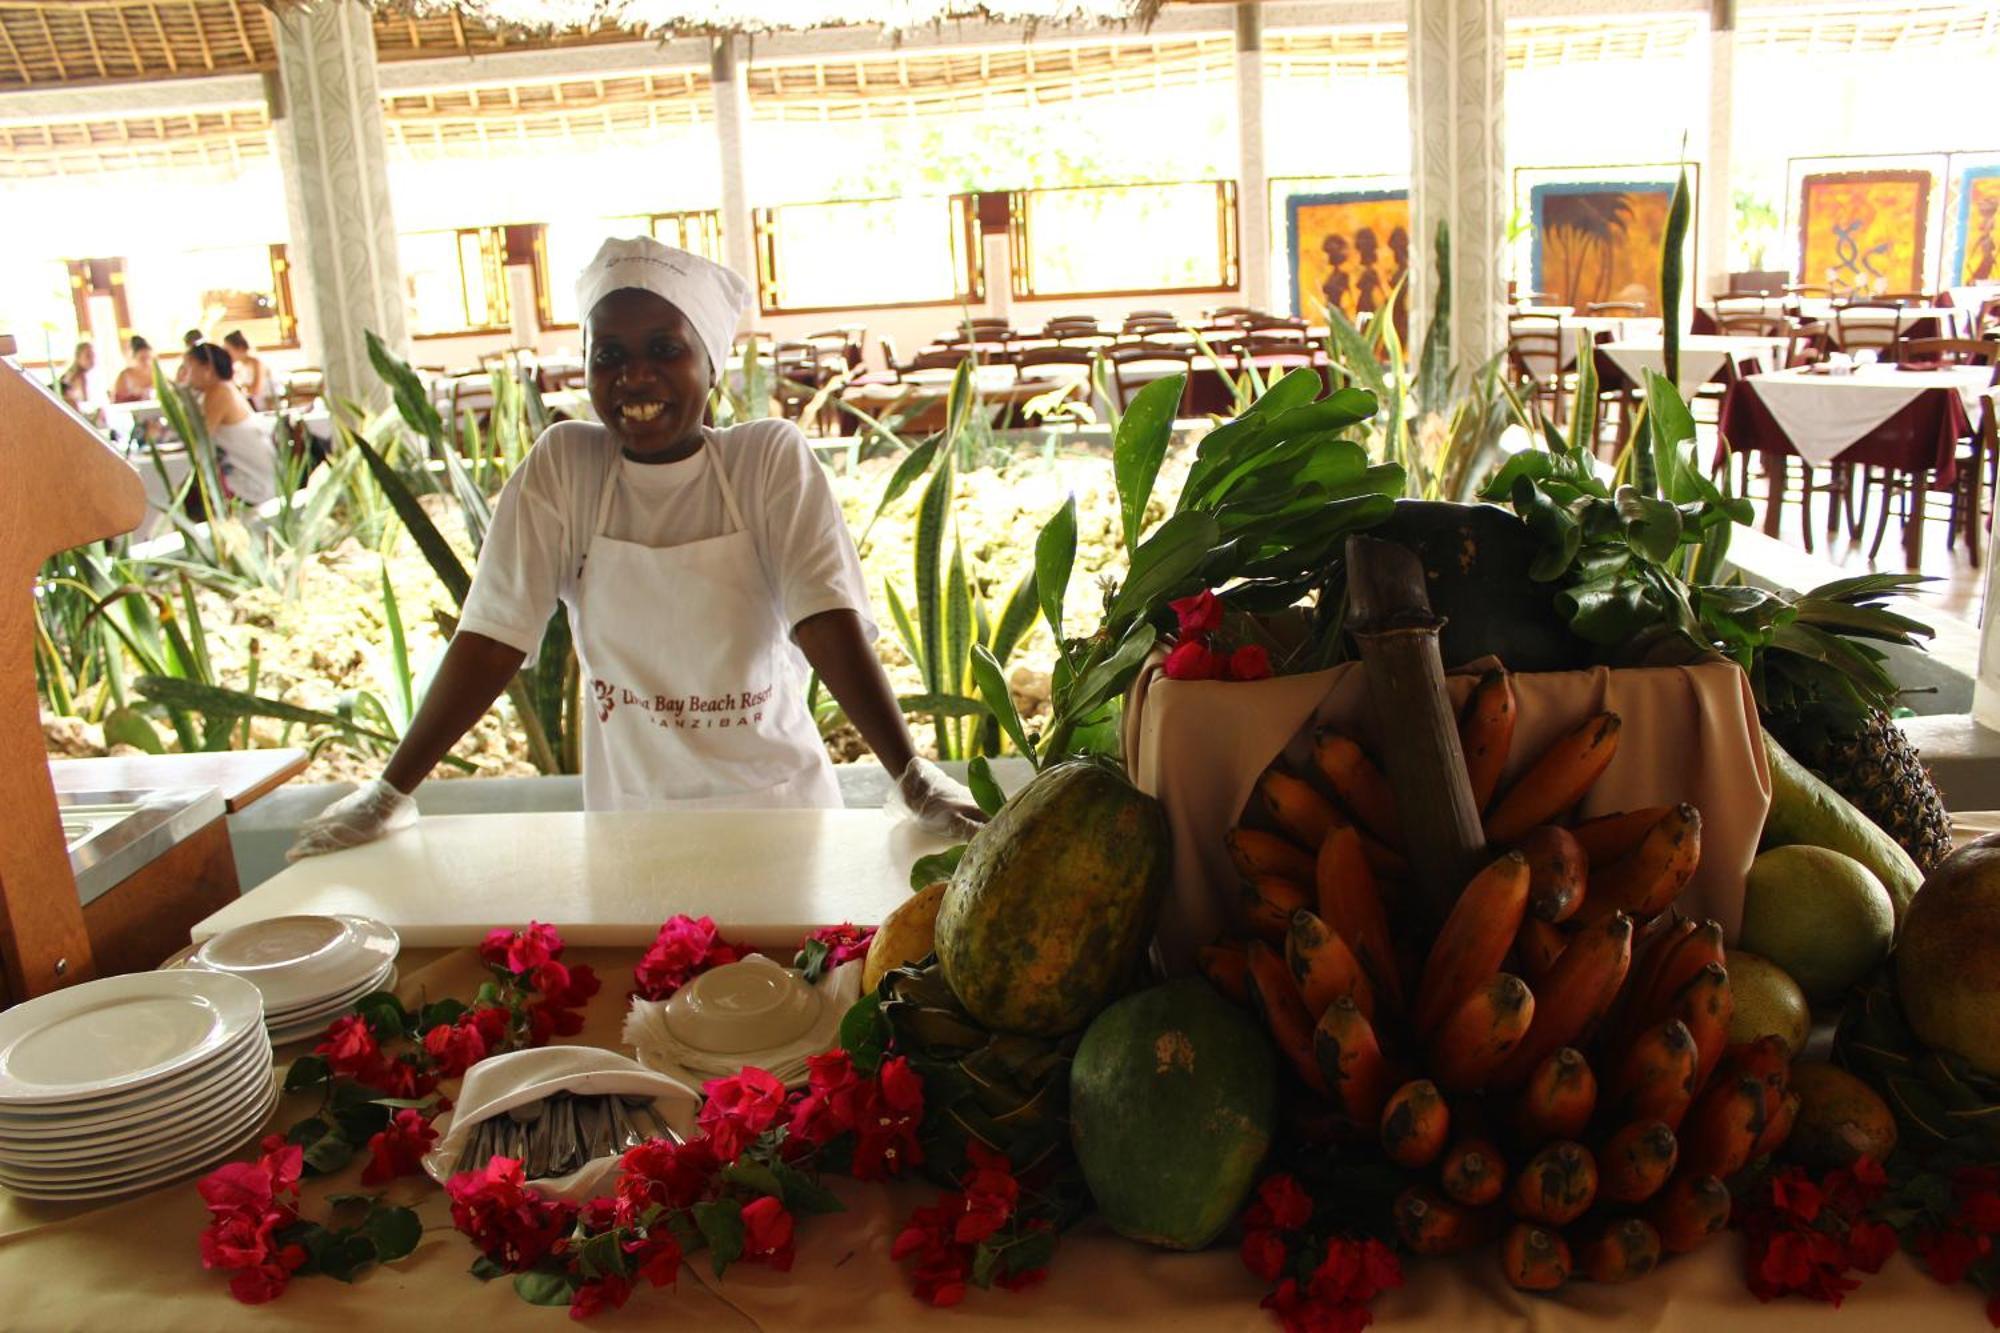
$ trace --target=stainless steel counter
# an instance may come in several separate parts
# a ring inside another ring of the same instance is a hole
[[[177,844],[226,813],[222,795],[213,787],[135,791],[70,792],[58,794],[59,811],[81,904],[88,905]]]

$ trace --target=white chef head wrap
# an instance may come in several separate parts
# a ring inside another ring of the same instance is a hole
[[[738,320],[751,303],[752,292],[746,280],[730,269],[648,237],[606,238],[596,255],[581,272],[576,283],[577,308],[587,324],[589,313],[605,295],[627,287],[655,293],[677,307],[689,321],[709,358],[711,384],[721,375],[731,350]]]

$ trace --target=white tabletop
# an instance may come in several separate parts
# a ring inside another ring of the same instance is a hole
[[[1787,339],[1736,335],[1705,335],[1685,334],[1679,344],[1678,388],[1684,397],[1718,377],[1726,365],[1740,369],[1745,363],[1754,362],[1761,368],[1778,369],[1784,367]],[[1603,344],[1599,348],[1634,384],[1643,387],[1646,372],[1665,373],[1663,337],[1656,336],[1623,339]]]
[[[909,869],[918,857],[948,845],[876,810],[733,810],[610,814],[534,813],[430,817],[377,843],[295,863],[191,929],[196,942],[251,921],[292,914],[358,913],[386,921],[414,948],[476,944],[495,923],[537,920],[557,925],[575,944],[644,946],[665,919],[678,913],[712,916],[726,936],[760,948],[791,949],[814,927],[838,923],[875,924],[909,895]]]
[[[1749,377],[1744,383],[1751,385],[1801,457],[1816,465],[1826,465],[1864,438],[1926,390],[1948,388],[1958,392],[1969,416],[1973,416],[1992,387],[1993,372],[1990,368],[1953,366],[1924,370],[1904,370],[1894,364],[1855,365],[1851,374],[1843,375],[1787,370]]]

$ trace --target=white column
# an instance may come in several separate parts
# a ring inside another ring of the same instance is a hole
[[[734,35],[715,38],[711,58],[711,87],[720,164],[722,226],[725,263],[754,283],[756,278],[753,229],[747,185],[746,146],[750,115],[744,40]]]
[[[1262,18],[1258,3],[1246,2],[1236,4],[1235,41],[1235,75],[1239,155],[1238,184],[1240,279],[1244,304],[1256,309],[1274,309],[1271,267],[1271,234],[1269,214],[1269,189],[1266,165],[1263,102]]]
[[[1699,184],[1701,215],[1699,219],[1700,279],[1691,295],[1697,303],[1727,292],[1734,208],[1731,175],[1736,0],[1713,0],[1709,31],[1709,115],[1706,165]]]
[[[1450,330],[1452,362],[1469,375],[1504,347],[1505,288],[1504,242],[1508,189],[1502,127],[1505,49],[1504,0],[1409,0],[1409,84],[1412,146],[1412,330],[1427,327],[1435,289],[1434,243],[1440,223],[1448,226],[1450,246]]]
[[[366,6],[344,2],[310,6],[284,6],[272,12],[280,65],[273,91],[274,135],[285,180],[292,231],[289,255],[296,271],[303,273],[308,355],[324,370],[327,394],[377,407],[389,399],[369,364],[364,334],[372,330],[402,356],[408,353],[406,311],[389,190],[372,26]]]

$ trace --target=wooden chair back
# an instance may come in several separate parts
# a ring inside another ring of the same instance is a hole
[[[1192,369],[1193,351],[1186,347],[1142,341],[1117,343],[1106,349],[1103,355],[1111,367],[1114,391],[1120,411],[1125,410],[1138,391],[1162,373],[1186,372]],[[1138,374],[1142,367],[1158,373],[1144,375]],[[1186,389],[1184,385],[1182,403],[1186,402]]]
[[[1778,339],[1789,338],[1791,330],[1788,321],[1781,315],[1777,314],[1725,311],[1718,305],[1716,316],[1717,334],[1728,336],[1768,337]]]
[[[94,977],[95,963],[48,768],[37,693],[34,583],[46,559],[60,551],[130,531],[146,517],[146,499],[139,473],[73,411],[15,364],[0,359],[0,800],[7,812],[8,830],[0,849],[0,1006]]]
[[[1041,367],[1056,366],[1089,368],[1099,355],[1091,349],[1068,345],[1050,345],[1023,349],[1015,355],[1014,362],[1022,378],[1033,378],[1026,372]]]
[[[1899,364],[1908,365],[1932,364],[1992,367],[2000,364],[2000,342],[1980,339],[1939,338],[1911,339],[1901,340],[1896,346],[1896,359]]]
[[[1585,303],[1584,311],[1585,315],[1638,318],[1645,314],[1644,303],[1628,301],[1608,301],[1606,302]]]
[[[1207,317],[1213,324],[1240,324],[1257,315],[1258,312],[1246,306],[1222,306],[1207,311]]]
[[[1865,349],[1885,350],[1893,347],[1900,337],[1903,324],[1901,306],[1893,302],[1869,300],[1848,302],[1836,308],[1832,321],[1831,342],[1836,349],[1848,352]],[[1881,317],[1880,312],[1887,312],[1887,318]],[[1863,312],[1878,312],[1872,316]]]
[[[925,349],[916,353],[906,367],[905,371],[947,369],[956,370],[960,363],[969,359],[977,359],[970,348],[946,348],[938,347]]]

